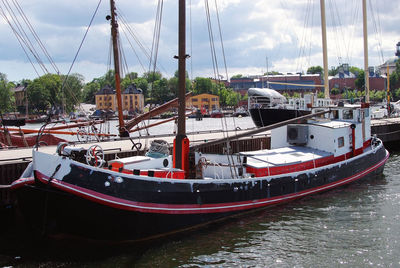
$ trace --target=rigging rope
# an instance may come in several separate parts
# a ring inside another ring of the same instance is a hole
[[[61,87],[61,92],[63,92],[64,88],[66,85],[68,78],[73,67],[81,49],[86,38],[89,30],[95,17],[97,13],[102,0],[99,0],[99,1],[93,14],[90,21],[88,26],[85,32],[81,42],[76,53],[68,71],[63,81],[63,83]],[[80,108],[82,108],[81,104],[80,103],[74,93],[69,88],[69,93],[76,103],[79,103]]]
[[[23,11],[21,7],[18,3],[17,0],[12,0],[14,4],[14,5],[18,11],[28,28],[31,32],[34,38],[37,42],[45,55],[49,61],[56,73],[59,73],[59,70],[56,65],[52,58],[45,47],[41,41],[39,37],[34,29]]]
[[[375,38],[377,41],[377,48],[382,64],[384,61],[383,51],[382,44],[382,33],[380,24],[379,13],[379,9],[376,13],[375,11],[376,10],[372,8],[372,5],[371,0],[369,0],[370,14],[371,12],[372,17],[375,34]],[[380,7],[379,6],[379,4],[375,4],[376,8]]]
[[[2,0],[4,6],[10,16],[16,27],[13,26],[8,18],[6,18],[7,21],[12,28],[14,32],[21,41],[29,50],[32,54],[36,60],[38,64],[44,73],[49,73],[49,72],[44,64],[40,58],[39,54],[38,54],[29,38],[19,22],[19,21],[15,15],[16,14],[12,11],[10,6],[6,0]],[[5,13],[4,10],[3,13]]]
[[[18,42],[20,45],[25,54],[33,68],[38,77],[40,76],[34,64],[31,59],[22,42],[22,40],[14,28],[11,23],[8,19],[1,6],[0,7],[1,14],[5,20],[9,25],[16,37]]]

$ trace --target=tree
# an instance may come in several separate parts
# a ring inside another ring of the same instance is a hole
[[[231,79],[236,79],[241,78],[244,76],[241,74],[237,74],[233,76],[232,75]]]
[[[319,91],[317,94],[317,98],[325,98],[325,95],[323,91]]]
[[[337,95],[340,94],[340,90],[337,88],[332,88],[331,91],[332,96],[333,95]]]
[[[121,84],[121,90],[127,89],[126,88],[130,85],[135,82],[133,81],[138,78],[138,74],[136,72],[132,72],[127,74],[126,74],[124,78],[122,79]]]
[[[211,79],[209,78],[196,77],[194,81],[193,93],[196,95],[204,93],[212,93],[213,85]]]
[[[151,98],[153,103],[162,104],[174,98],[174,94],[169,89],[168,84],[168,80],[165,78],[160,79],[162,80],[157,80],[153,82],[153,86]]]
[[[88,83],[84,86],[82,96],[83,94],[83,101],[86,103],[95,104],[95,96],[97,92],[101,89],[100,86],[100,84],[94,80]]]
[[[396,67],[395,71],[391,74],[389,78],[390,80],[390,89],[394,90],[400,87],[400,61],[397,61],[396,63]]]
[[[355,84],[357,89],[361,89],[365,87],[365,78],[364,71],[362,70],[360,70],[355,81]]]
[[[60,92],[61,86],[61,80],[59,75],[51,74],[47,74],[33,80],[29,85],[27,89],[28,94],[28,98],[29,104],[35,108],[39,112],[45,112],[50,106],[55,107],[61,107],[61,96]]]
[[[16,86],[12,83],[8,81],[6,75],[2,73],[0,73],[0,113],[3,113],[12,111],[14,107],[15,102],[13,94],[11,90],[11,88]]]
[[[163,79],[162,78],[162,74],[161,73],[157,71],[158,72],[147,72],[143,74],[143,78],[145,78],[148,82],[149,83],[159,80]]]
[[[307,69],[307,74],[323,74],[323,68],[320,66],[312,66]]]
[[[134,79],[134,83],[138,89],[139,88],[142,89],[143,94],[146,99],[148,96],[148,81],[144,78],[139,77],[139,78]]]
[[[70,112],[74,110],[75,106],[81,103],[83,94],[82,95],[82,90],[84,81],[84,77],[82,75],[78,74],[72,74],[68,76],[68,77],[64,75],[61,76],[61,80],[63,81],[63,86],[61,94],[64,95],[65,102],[66,108],[66,112]]]
[[[338,67],[332,67],[328,72],[329,76],[334,76],[338,73],[339,69]]]
[[[282,73],[275,71],[268,71],[270,72],[265,72],[264,75],[279,75]]]

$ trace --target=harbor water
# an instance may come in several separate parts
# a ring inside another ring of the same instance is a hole
[[[139,244],[105,245],[101,243],[85,242],[67,239],[41,240],[32,237],[27,233],[18,233],[14,227],[11,233],[3,233],[0,237],[0,267],[8,266],[19,267],[185,267],[400,267],[400,169],[400,152],[392,152],[383,175],[364,180],[327,192],[302,199],[283,205],[264,210],[216,224],[212,224],[204,228],[164,239]],[[251,121],[250,117],[242,120]],[[117,225],[108,228],[119,228]]]

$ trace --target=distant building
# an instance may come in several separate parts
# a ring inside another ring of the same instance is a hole
[[[305,92],[316,91],[320,88],[313,86],[323,84],[320,74],[302,74],[284,74],[264,76],[256,76],[237,78],[232,78],[230,82],[230,87],[234,90],[238,92],[242,95],[246,95],[248,88],[269,88],[277,90],[281,93],[286,92],[290,93],[293,92]],[[289,85],[284,83],[290,83],[296,85]]]
[[[115,89],[114,89],[109,85],[107,85],[101,89],[96,95],[95,97],[96,107],[97,110],[111,110],[116,111],[117,109],[117,103]]]
[[[137,88],[134,84],[132,84],[126,88],[122,93],[122,109],[128,111],[143,112],[144,106],[144,96],[142,90]]]
[[[329,88],[331,89],[336,88],[343,92],[348,89],[356,89],[356,84],[355,84],[358,74],[355,74],[349,71],[349,67],[348,64],[343,64],[339,69],[338,73],[334,76],[329,78]],[[377,71],[376,73],[374,67],[369,67],[369,80],[370,90],[385,90],[386,78],[381,76]]]
[[[19,112],[26,112],[27,100],[27,86],[19,84],[14,88],[12,90],[14,94],[14,95],[16,107]]]
[[[216,110],[220,109],[219,100],[219,96],[210,94],[203,93],[205,94],[201,94],[194,96],[192,96],[189,100],[186,105],[188,107],[192,107],[200,109],[206,109],[209,111]]]
[[[400,57],[400,43],[399,41],[396,45],[396,49],[395,56],[391,58],[389,58],[386,62],[381,65],[377,67],[381,75],[386,74],[387,76],[387,66],[389,66],[389,75],[393,73],[396,69],[396,63],[399,61]]]
[[[142,112],[144,107],[144,97],[141,89],[137,89],[135,85],[132,84],[123,91],[121,95],[122,99],[122,110],[127,111],[131,111]],[[116,91],[111,86],[107,85],[97,93],[95,97],[96,105],[96,110],[110,110],[117,111],[117,104]]]

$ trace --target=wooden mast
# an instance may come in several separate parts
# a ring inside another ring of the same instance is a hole
[[[328,68],[327,47],[326,23],[325,6],[325,2],[324,0],[320,0],[321,18],[322,39],[323,53],[323,62],[324,68],[323,66],[324,74],[324,97],[326,98],[330,98],[329,87]]]
[[[178,126],[177,135],[174,141],[173,164],[174,168],[185,169],[187,176],[188,170],[188,163],[189,141],[186,135],[186,119],[185,114],[186,104],[185,100],[186,86],[185,88],[186,80],[186,13],[186,9],[185,0],[179,0],[179,9],[178,13],[179,18],[178,43],[178,86],[179,90],[178,95],[179,102],[178,111]]]
[[[129,137],[129,132],[125,129],[124,120],[123,122],[122,103],[120,83],[120,65],[119,61],[118,42],[118,25],[116,21],[115,9],[115,4],[114,0],[110,0],[111,12],[111,29],[113,49],[115,76],[116,94],[118,110],[119,126],[119,133],[120,137]]]
[[[364,62],[365,82],[365,102],[369,104],[369,80],[368,61],[368,40],[367,21],[367,7],[366,0],[363,0],[362,5],[363,3],[363,27],[364,47]]]

